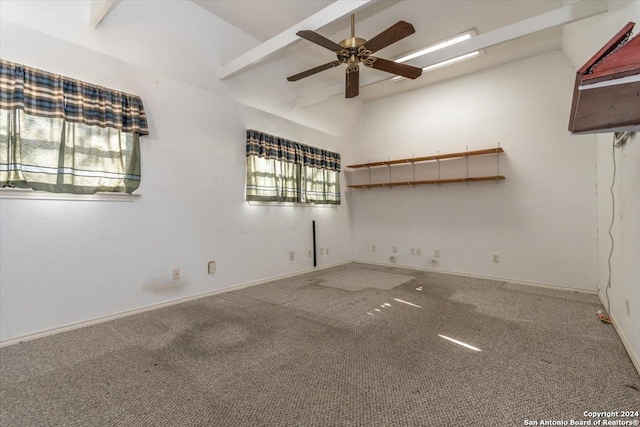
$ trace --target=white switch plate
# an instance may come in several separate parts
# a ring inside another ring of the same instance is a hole
[[[178,268],[174,269],[173,270],[173,280],[176,280],[180,279],[180,269]]]
[[[216,272],[217,265],[216,261],[209,261],[208,264],[208,274],[211,275],[215,274]]]

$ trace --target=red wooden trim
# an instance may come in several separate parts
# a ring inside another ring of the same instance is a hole
[[[631,32],[635,24],[634,22],[629,22],[606,44],[592,57],[576,72],[579,74],[584,74],[596,63],[614,50]]]
[[[583,84],[591,84],[596,82],[616,79],[633,75],[640,74],[640,37],[636,37],[627,43],[594,67],[593,72],[583,77]]]

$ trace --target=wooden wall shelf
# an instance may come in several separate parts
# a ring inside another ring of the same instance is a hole
[[[370,168],[385,166],[390,167],[400,165],[413,164],[414,170],[414,181],[407,181],[376,183],[359,184],[349,185],[348,188],[374,188],[379,187],[410,186],[429,184],[438,184],[460,182],[489,181],[494,181],[505,180],[504,176],[499,174],[499,159],[497,163],[498,174],[490,176],[465,177],[440,179],[440,165],[438,162],[438,179],[422,180],[415,180],[415,164],[425,162],[465,158],[468,162],[469,157],[495,154],[498,155],[505,151],[500,147],[487,149],[450,153],[419,157],[384,161],[352,165],[346,166],[353,169]],[[468,174],[468,165],[467,167],[467,176]]]
[[[442,179],[430,180],[408,181],[403,182],[381,183],[369,184],[349,185],[348,188],[367,188],[384,187],[403,186],[414,185],[433,184],[437,184],[459,182],[487,181],[496,180],[503,180],[506,178],[500,174],[495,176],[486,176],[478,177],[460,178]]]
[[[451,159],[502,153],[504,150],[500,147],[495,148],[461,152],[442,154],[427,156],[412,158],[401,159],[377,162],[352,165],[346,166],[349,168],[361,168],[385,166],[415,163]]]

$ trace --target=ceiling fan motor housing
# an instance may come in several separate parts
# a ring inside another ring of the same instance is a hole
[[[357,48],[367,42],[366,41],[366,40],[362,38],[355,37],[351,37],[341,41],[339,44],[343,47],[348,48],[354,48],[357,52]]]
[[[337,53],[338,60],[344,63],[352,62],[358,63],[361,59],[359,56],[359,48],[367,41],[364,39],[355,37],[351,37],[343,40],[339,43],[344,49]]]

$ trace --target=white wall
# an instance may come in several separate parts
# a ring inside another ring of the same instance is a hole
[[[611,286],[608,291],[611,312],[634,355],[636,363],[640,363],[640,149],[640,135],[636,133],[625,145],[614,150],[612,146],[613,134],[597,134],[598,188],[599,274],[600,295],[607,306],[606,292],[609,281],[608,259],[611,252],[611,240],[609,230],[613,218],[614,224],[612,231],[614,242],[611,260]],[[613,188],[615,204],[615,218],[612,217],[612,200],[610,190],[613,178],[613,154],[616,162],[615,184]],[[629,300],[630,312],[626,313],[626,300]]]
[[[353,152],[355,163],[381,160],[495,147],[499,142],[506,152],[500,159],[500,171],[507,179],[499,183],[485,182],[371,189],[351,189],[353,206],[354,255],[356,259],[387,263],[393,245],[398,247],[398,264],[429,267],[435,249],[442,251],[437,268],[442,270],[592,290],[596,290],[597,274],[595,147],[592,137],[571,137],[567,130],[574,76],[571,66],[561,51],[555,51],[410,92],[368,103],[364,109]],[[496,175],[495,157],[469,159],[470,175]],[[465,164],[463,160],[442,162],[442,177],[465,176]],[[436,164],[416,166],[417,179],[436,178]],[[393,180],[412,179],[411,167],[405,167],[405,172],[392,168]],[[359,183],[367,180],[366,172],[352,172],[349,181]],[[388,170],[373,170],[374,179],[388,179]],[[422,257],[410,255],[410,248],[422,248]],[[492,263],[492,254],[500,254],[500,263]]]
[[[183,83],[151,69],[146,69],[5,20],[0,23],[0,49],[3,58],[139,95],[143,100],[150,123],[150,136],[142,138],[142,183],[138,191],[143,196],[131,203],[107,202],[18,200],[0,200],[0,336],[2,340],[157,303],[312,268],[312,259],[307,257],[307,249],[311,247],[311,220],[317,220],[318,245],[331,247],[330,254],[319,257],[319,266],[351,260],[350,221],[347,199],[338,208],[291,208],[248,205],[244,200],[245,166],[245,129],[253,128],[338,152],[349,162],[346,141],[252,108],[240,105],[212,92]],[[218,261],[217,275],[207,276],[208,260]],[[172,281],[172,268],[181,268],[182,280]],[[296,250],[296,260],[289,261],[289,250]]]
[[[611,286],[609,290],[610,310],[637,366],[640,366],[640,187],[640,136],[636,133],[627,144],[614,150],[612,146],[613,134],[591,135],[596,141],[597,149],[598,221],[599,261],[598,282],[602,300],[606,302],[606,291],[609,280],[608,258],[611,252],[611,241],[609,233],[613,212],[610,190],[614,175],[613,158],[614,152],[617,165],[613,190],[615,199],[615,217],[612,232],[614,239],[613,252],[611,260]],[[563,30],[562,44],[575,69],[579,68],[591,57],[629,21],[637,22],[633,33],[640,33],[640,1],[608,1],[610,13],[566,26]],[[629,300],[630,312],[626,313],[626,300]]]
[[[291,108],[297,93],[297,86],[286,81],[285,77],[295,71],[282,68],[278,61],[268,60],[255,67],[251,71],[223,81],[218,79],[221,67],[261,42],[190,1],[186,0],[124,0],[93,30],[89,25],[90,0],[63,1],[57,0],[1,0],[0,5],[0,17],[61,39],[117,58],[140,67],[172,78],[288,119],[295,122],[341,138],[350,137],[361,110],[361,102],[357,100],[347,103],[340,96],[308,108],[295,110]],[[82,67],[84,59],[80,57],[66,58],[76,66]],[[264,81],[277,82],[266,86]]]

